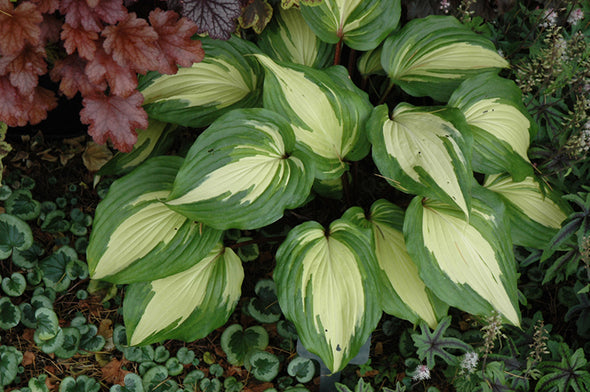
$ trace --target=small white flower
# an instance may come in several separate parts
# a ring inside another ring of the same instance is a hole
[[[422,381],[430,379],[430,369],[425,365],[420,364],[422,365],[418,365],[413,376],[412,375],[412,380],[417,381]]]
[[[472,373],[476,368],[479,358],[478,354],[475,352],[467,352],[464,356],[460,365],[463,371],[468,373]]]
[[[554,8],[550,8],[544,11],[543,20],[544,20],[541,24],[541,26],[546,28],[550,26],[554,26],[556,25],[558,16],[557,12],[552,9]]]
[[[568,23],[572,25],[576,25],[578,22],[584,18],[584,14],[582,9],[578,8],[571,12],[567,20]]]
[[[441,0],[439,9],[440,8],[446,15],[449,12],[450,4],[449,0]]]

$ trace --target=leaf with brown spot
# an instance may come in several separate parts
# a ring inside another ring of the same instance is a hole
[[[264,29],[271,19],[273,14],[273,7],[265,0],[251,0],[249,4],[244,8],[241,15],[238,20],[243,29],[252,28],[257,34],[261,34]]]

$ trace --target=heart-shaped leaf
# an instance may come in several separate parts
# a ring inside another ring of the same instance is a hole
[[[196,128],[208,126],[220,116],[236,108],[258,107],[261,96],[261,67],[251,55],[260,51],[255,45],[248,41],[232,36],[227,42],[208,38],[201,38],[202,46],[206,54],[203,60],[187,68],[180,68],[175,75],[165,75],[155,72],[148,73],[145,77],[140,79],[138,88],[144,96],[143,106],[150,116],[161,121]]]
[[[387,105],[376,106],[368,122],[369,137],[373,147],[373,158],[380,172],[391,185],[405,192],[431,197],[456,206],[469,216],[470,204],[470,190],[472,179],[470,160],[469,138],[464,136],[465,124],[461,114],[454,110],[450,111],[442,109],[428,108],[417,108],[401,102],[389,117]],[[457,129],[457,125],[461,128],[462,133]]]
[[[7,259],[13,252],[15,250],[23,251],[31,247],[33,243],[33,236],[30,228],[28,224],[15,216],[5,213],[0,215],[0,260]]]
[[[263,101],[264,107],[285,115],[291,121],[297,142],[313,152],[313,158],[316,168],[315,177],[322,179],[333,179],[341,176],[347,169],[347,160],[354,161],[364,158],[370,150],[363,127],[372,107],[365,92],[357,88],[351,81],[345,68],[337,66],[322,70],[318,70],[302,65],[287,63],[276,63],[266,56],[257,54],[258,60],[263,64],[266,74],[263,93]]]
[[[277,286],[279,303],[286,317],[295,324],[300,340],[307,350],[319,356],[331,371],[336,372],[343,368],[351,359],[355,357],[376,326],[381,316],[381,308],[376,286],[377,276],[375,255],[370,248],[368,231],[362,229],[345,219],[333,221],[328,231],[315,221],[305,222],[291,230],[277,252],[277,265],[273,275]]]
[[[334,46],[321,41],[313,32],[305,21],[299,8],[284,9],[280,7],[269,25],[260,36],[258,42],[258,46],[270,57],[275,61],[282,61],[305,65],[315,68],[323,68],[333,64]]]
[[[488,175],[483,185],[488,189],[499,194],[505,203],[511,224],[511,232],[513,244],[540,249],[544,249],[560,229],[564,221],[571,212],[571,208],[561,197],[557,191],[543,191],[537,181],[532,177],[526,177],[523,181],[515,182],[509,175]]]
[[[21,318],[21,313],[19,307],[13,305],[8,297],[0,298],[0,329],[8,330],[16,326],[19,322]]]
[[[472,130],[474,139],[473,170],[483,173],[494,174],[509,172],[518,181],[522,181],[524,177],[532,175],[533,170],[527,154],[531,138],[536,134],[537,127],[529,115],[523,104],[521,91],[513,81],[499,77],[495,73],[489,72],[468,78],[455,90],[449,100],[448,105],[460,109]]]
[[[468,220],[461,211],[437,201],[415,196],[405,214],[404,231],[408,252],[416,263],[421,277],[432,292],[438,297],[450,305],[473,314],[489,316],[493,311],[499,312],[505,320],[515,325],[520,323],[516,283],[516,266],[510,234],[508,219],[504,212],[504,204],[496,194],[478,185],[474,185],[472,213]]]
[[[371,243],[381,272],[377,283],[383,309],[387,313],[417,324],[421,318],[434,328],[437,324],[439,319],[446,314],[448,306],[438,299],[425,285],[419,275],[418,268],[408,253],[402,231],[404,218],[404,213],[399,207],[381,198],[372,204],[368,217],[360,207],[352,207],[344,213],[343,218],[347,218],[361,227],[369,228],[371,232]]]
[[[267,346],[269,342],[268,334],[264,328],[260,326],[253,326],[244,330],[242,326],[238,324],[233,324],[226,328],[222,334],[220,343],[222,348],[226,354],[228,362],[236,366],[242,365],[244,362],[247,355],[254,351],[264,350]]]
[[[87,258],[90,274],[93,279],[101,279],[119,283],[128,283],[159,279],[185,270],[207,255],[221,237],[222,233],[209,227],[190,220],[167,207],[162,201],[168,196],[177,173],[183,161],[181,157],[163,156],[150,159],[132,172],[114,182],[104,200],[97,206],[94,225],[87,250]]]
[[[400,0],[322,0],[321,4],[309,6],[302,3],[301,7],[303,16],[313,30],[323,41],[334,44],[341,40],[351,48],[363,51],[374,49],[396,28],[400,18],[401,12]]]
[[[182,272],[150,282],[130,284],[125,295],[123,311],[128,338],[128,342],[132,345],[146,344],[172,338],[187,341],[192,341],[206,336],[214,329],[224,324],[232,313],[241,294],[241,286],[244,274],[241,262],[232,250],[219,244],[202,260],[193,261],[194,265]]]
[[[425,18],[412,20],[384,41],[381,62],[392,83],[397,84],[408,93],[415,96],[429,96],[439,101],[446,101],[457,86],[465,79],[486,70],[492,70],[496,72],[500,69],[508,67],[509,63],[497,53],[493,43],[483,36],[475,33],[452,16],[431,15]]]
[[[313,167],[308,153],[296,149],[293,130],[285,118],[267,109],[258,108],[235,110],[218,119],[200,135],[189,151],[178,173],[166,205],[177,212],[218,229],[252,229],[269,225],[282,217],[285,209],[298,207],[307,199],[313,182]]]

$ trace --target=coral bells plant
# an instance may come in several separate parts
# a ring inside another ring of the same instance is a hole
[[[178,65],[186,67],[202,60],[204,53],[200,41],[190,38],[198,31],[195,23],[171,10],[153,9],[146,20],[129,11],[120,0],[37,0],[12,2],[8,0],[0,0],[0,97],[0,120],[11,127],[37,123],[46,118],[47,112],[57,107],[57,98],[54,92],[39,85],[39,77],[48,73],[53,82],[59,83],[59,93],[70,99],[81,93],[83,108],[80,113],[81,122],[89,125],[88,132],[97,143],[104,144],[109,138],[119,151],[130,151],[137,140],[136,129],[148,128],[148,116],[142,107],[143,97],[137,90],[137,75],[152,71],[167,74],[176,74]]]

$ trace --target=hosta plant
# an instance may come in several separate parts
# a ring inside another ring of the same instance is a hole
[[[555,234],[568,211],[536,181],[526,150],[536,128],[522,105],[520,94],[514,83],[497,75],[508,64],[488,41],[449,16],[432,16],[399,26],[399,1],[349,1],[325,0],[316,8],[302,1],[300,7],[281,12],[254,44],[236,35],[227,41],[204,40],[205,60],[173,75],[147,74],[139,83],[146,97],[145,109],[155,121],[202,127],[185,157],[161,156],[141,161],[152,153],[133,155],[134,170],[117,180],[98,207],[87,253],[90,277],[127,285],[123,312],[130,345],[143,345],[166,339],[196,340],[227,322],[239,300],[244,271],[235,250],[242,245],[227,240],[235,229],[258,233],[256,239],[280,227],[289,233],[268,239],[279,242],[273,278],[282,313],[295,324],[300,341],[334,372],[341,370],[359,352],[385,312],[417,324],[422,320],[434,330],[451,306],[475,315],[500,314],[504,322],[520,325],[514,244],[540,247],[543,240]],[[350,68],[328,65],[325,53],[334,53],[334,62],[364,50],[360,63],[364,77],[386,82],[380,92],[358,88]],[[120,155],[110,164],[109,171],[129,171],[131,161]]]

